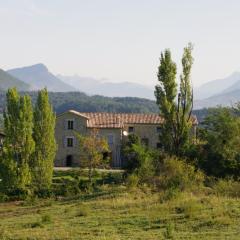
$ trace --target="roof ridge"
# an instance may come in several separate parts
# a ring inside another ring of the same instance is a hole
[[[77,113],[84,114],[110,114],[114,115],[112,114],[117,115],[154,115],[161,116],[157,113],[121,113],[105,112],[79,112]]]

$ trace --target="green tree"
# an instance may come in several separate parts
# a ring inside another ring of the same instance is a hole
[[[123,152],[124,156],[126,162],[124,167],[126,170],[128,174],[133,174],[137,176],[142,183],[148,181],[155,173],[154,165],[154,161],[153,161],[156,156],[155,152],[143,144],[141,144],[140,138],[136,135],[131,133],[128,137],[128,141],[124,144],[123,148]]]
[[[49,99],[47,89],[39,91],[37,100],[36,105],[34,111],[34,124],[33,135],[36,145],[32,163],[33,175],[34,183],[36,190],[40,191],[41,190],[45,190],[50,188],[52,183],[53,168],[54,164],[54,160],[56,152],[55,129],[55,122],[56,118],[53,112],[52,107],[49,102]]]
[[[219,108],[211,111],[205,119],[203,123],[203,127],[201,130],[200,138],[203,142],[203,147],[200,156],[199,165],[204,169],[207,174],[212,175],[219,177],[223,177],[231,175],[239,178],[240,168],[240,120],[238,116],[234,115],[231,109],[225,108]]]
[[[177,88],[176,77],[177,69],[176,65],[172,59],[170,50],[168,49],[163,53],[161,53],[160,61],[160,65],[158,69],[158,78],[159,84],[155,88],[155,92],[156,100],[160,110],[160,114],[164,119],[162,130],[160,134],[160,139],[164,147],[164,150],[169,153],[179,155],[183,153],[184,149],[189,141],[191,133],[192,122],[191,117],[193,97],[190,81],[191,68],[193,63],[192,52],[192,44],[190,44],[184,48],[184,51],[182,59],[182,65],[183,71],[180,77],[180,90],[178,94]]]
[[[31,100],[29,96],[24,96],[20,97],[16,89],[9,89],[7,93],[7,104],[6,111],[4,114],[4,131],[6,136],[4,141],[3,148],[3,152],[1,158],[1,172],[2,186],[4,186],[4,189],[8,191],[18,190],[26,190],[30,186],[31,182],[31,175],[29,167],[29,163],[31,159],[32,154],[34,150],[34,142],[32,136],[32,132],[33,124],[32,120],[33,114]]]
[[[130,134],[126,142],[124,142],[122,149],[123,154],[124,158],[124,162],[123,166],[125,170],[129,173],[132,173],[137,169],[139,168],[141,164],[138,158],[137,159],[137,154],[134,150],[133,146],[136,145],[141,145],[141,142],[140,137],[134,134]]]
[[[20,138],[19,155],[20,159],[17,160],[20,161],[21,167],[19,167],[19,173],[18,171],[19,179],[19,185],[20,189],[24,189],[26,185],[27,186],[30,186],[31,182],[31,174],[30,167],[29,167],[32,155],[34,151],[35,145],[35,143],[32,136],[33,134],[33,111],[32,107],[31,98],[28,95],[20,97],[19,116],[19,130]]]
[[[87,167],[88,168],[88,172],[89,182],[92,183],[92,179],[93,171],[98,167],[106,164],[103,157],[103,153],[108,152],[109,152],[109,147],[107,142],[106,139],[99,137],[97,129],[92,129],[89,135],[85,136],[79,135],[81,134],[76,133],[77,138],[79,142],[80,150],[82,157],[82,161],[81,163],[83,167]]]

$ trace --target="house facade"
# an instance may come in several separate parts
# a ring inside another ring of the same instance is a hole
[[[108,143],[111,153],[110,151],[111,166],[114,168],[121,168],[123,164],[123,160],[121,154],[121,147],[129,134],[135,134],[140,137],[141,141],[151,148],[157,148],[161,147],[159,139],[159,135],[163,121],[162,117],[156,114],[109,113],[83,113],[72,110],[57,115],[55,135],[58,148],[56,155],[55,162],[56,167],[81,167],[81,145],[80,147],[76,136],[76,132],[82,135],[88,135],[92,129],[98,129],[98,135],[106,139]],[[194,129],[197,124],[196,118],[194,121]]]

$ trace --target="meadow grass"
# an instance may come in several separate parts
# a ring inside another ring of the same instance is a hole
[[[169,200],[163,201],[160,193],[151,191],[147,189],[128,189],[124,186],[118,185],[113,186],[107,185],[103,185],[98,193],[90,194],[82,194],[69,198],[57,199],[35,200],[33,205],[20,202],[0,203],[0,239],[92,239],[106,240],[133,239],[224,239],[240,239],[240,199],[214,195],[196,194],[185,192],[179,193],[177,197]]]

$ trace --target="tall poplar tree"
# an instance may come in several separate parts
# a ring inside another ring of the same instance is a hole
[[[192,50],[193,48],[190,42],[186,48],[185,46],[182,61],[182,65],[183,71],[180,77],[180,89],[178,94],[176,78],[177,68],[171,57],[171,53],[169,49],[165,50],[164,53],[161,53],[160,61],[160,65],[158,69],[158,78],[159,84],[155,88],[155,92],[156,100],[160,110],[160,114],[164,119],[164,121],[160,135],[160,140],[164,148],[168,153],[173,154],[179,155],[183,153],[184,149],[189,142],[191,135],[191,128],[192,124],[191,114],[192,110],[193,96],[190,79],[191,73],[192,63],[193,65]]]
[[[50,188],[52,183],[53,168],[56,151],[55,130],[55,120],[56,118],[53,112],[52,107],[49,102],[49,99],[47,89],[39,91],[34,113],[34,132],[33,136],[36,144],[35,149],[32,166],[33,171],[34,183],[36,190],[45,190]]]
[[[176,78],[177,68],[175,63],[172,59],[170,50],[166,49],[161,55],[160,60],[160,65],[158,69],[158,78],[159,84],[155,88],[155,94],[157,103],[160,111],[160,115],[164,117],[164,122],[160,136],[161,143],[163,144],[164,148],[167,152],[174,152],[174,142],[176,131],[176,110],[177,110],[175,101],[177,94],[177,87]]]
[[[187,47],[184,48],[184,50],[182,60],[182,73],[180,76],[180,92],[178,95],[178,115],[177,113],[178,121],[178,136],[176,144],[177,144],[177,148],[181,152],[185,151],[184,150],[190,142],[191,136],[192,121],[193,121],[191,114],[192,114],[193,102],[193,91],[191,85],[191,71],[193,63],[194,58],[193,60],[192,54],[193,46],[190,42]]]
[[[16,89],[9,89],[6,95],[6,111],[4,111],[4,127],[5,137],[3,147],[3,151],[1,155],[0,177],[1,179],[1,189],[5,191],[10,191],[14,190],[17,186],[17,169],[18,169],[16,160],[18,151],[18,140],[17,138],[18,134],[19,120],[18,122],[19,116],[19,96]]]
[[[7,97],[7,105],[6,110],[4,114],[4,131],[6,136],[4,141],[2,157],[1,158],[1,172],[2,186],[8,191],[17,190],[26,190],[30,186],[31,182],[31,175],[29,167],[31,156],[34,150],[34,142],[32,136],[33,120],[32,122],[33,116],[31,100],[29,96],[24,96],[20,97],[16,89],[9,89],[6,95]]]

